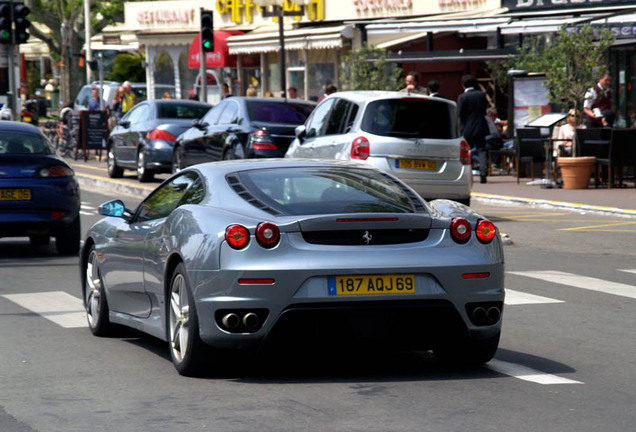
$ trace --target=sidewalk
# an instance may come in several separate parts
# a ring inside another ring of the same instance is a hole
[[[627,188],[620,188],[610,189],[603,187],[578,190],[569,190],[558,188],[547,189],[537,185],[531,186],[526,184],[532,179],[520,179],[520,184],[516,183],[516,177],[512,175],[493,175],[488,177],[486,185],[479,183],[479,176],[474,176],[475,181],[473,185],[472,200],[479,202],[515,205],[523,205],[610,214],[629,217],[636,217],[636,189],[633,182],[627,182]],[[110,179],[107,174],[105,156],[99,162],[92,154],[90,159],[86,162],[82,160],[68,160],[75,171],[79,182],[84,187],[96,187],[139,197],[144,197],[158,185],[162,179],[168,178],[169,174],[162,174],[156,175],[156,182],[142,183],[137,181],[133,171],[125,171],[125,177],[120,179]]]

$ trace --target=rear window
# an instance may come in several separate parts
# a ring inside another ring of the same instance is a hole
[[[302,104],[290,102],[274,102],[252,101],[246,101],[249,118],[253,121],[262,122],[283,123],[300,125],[304,123],[313,110],[313,105]]]
[[[368,104],[361,125],[362,130],[376,135],[397,137],[447,139],[458,138],[456,106],[448,103],[433,100],[410,98],[402,99],[391,99],[375,101]]]
[[[211,107],[203,104],[199,105],[195,104],[161,103],[158,106],[158,118],[190,119],[197,119],[204,116]]]
[[[293,215],[335,214],[348,213],[380,213],[384,212],[413,213],[414,209],[411,200],[394,180],[383,174],[369,169],[331,166],[323,167],[275,168],[246,171],[238,173],[241,183],[253,197],[284,214]]]
[[[0,154],[53,154],[52,150],[44,137],[34,134],[15,132],[10,133],[12,134],[0,138]]]

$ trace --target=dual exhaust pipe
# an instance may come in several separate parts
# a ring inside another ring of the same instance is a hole
[[[231,330],[236,329],[242,324],[245,328],[251,329],[256,328],[260,323],[260,319],[256,313],[252,312],[248,312],[240,316],[236,313],[231,312],[224,315],[221,320],[224,327]]]
[[[481,304],[473,306],[472,311],[469,310],[469,316],[474,325],[491,325],[496,323],[500,320],[502,313],[501,307],[496,305]]]
[[[267,309],[243,309],[229,310],[225,310],[218,310],[215,315],[217,324],[219,327],[226,331],[234,333],[252,333],[258,331],[269,314]]]

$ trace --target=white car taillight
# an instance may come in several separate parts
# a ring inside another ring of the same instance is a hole
[[[351,153],[351,159],[365,160],[369,157],[370,151],[370,146],[369,142],[367,138],[362,136],[355,139],[352,144]]]
[[[461,141],[460,146],[460,160],[463,166],[464,165],[471,165],[471,153],[469,144],[465,141]]]

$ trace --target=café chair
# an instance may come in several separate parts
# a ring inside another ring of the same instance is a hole
[[[608,128],[591,128],[587,129],[577,129],[575,132],[576,144],[575,142],[576,156],[591,156],[596,157],[595,170],[595,184],[597,188],[600,184],[599,168],[603,165],[598,160],[607,160],[609,157],[609,152],[612,129]]]
[[[515,166],[516,167],[517,183],[519,183],[521,167],[521,164],[530,164],[530,170],[533,181],[534,179],[534,164],[539,163],[543,164],[545,161],[544,139],[539,128],[517,128],[516,132],[517,136],[515,152],[516,159]]]
[[[616,175],[619,188],[623,185],[623,169],[626,167],[632,167],[633,172],[636,173],[636,129],[626,128],[615,128],[611,130],[611,137],[608,155],[606,158],[597,158],[596,162],[601,166],[606,166],[608,174],[607,178],[608,182],[608,188],[612,188],[614,175]]]

